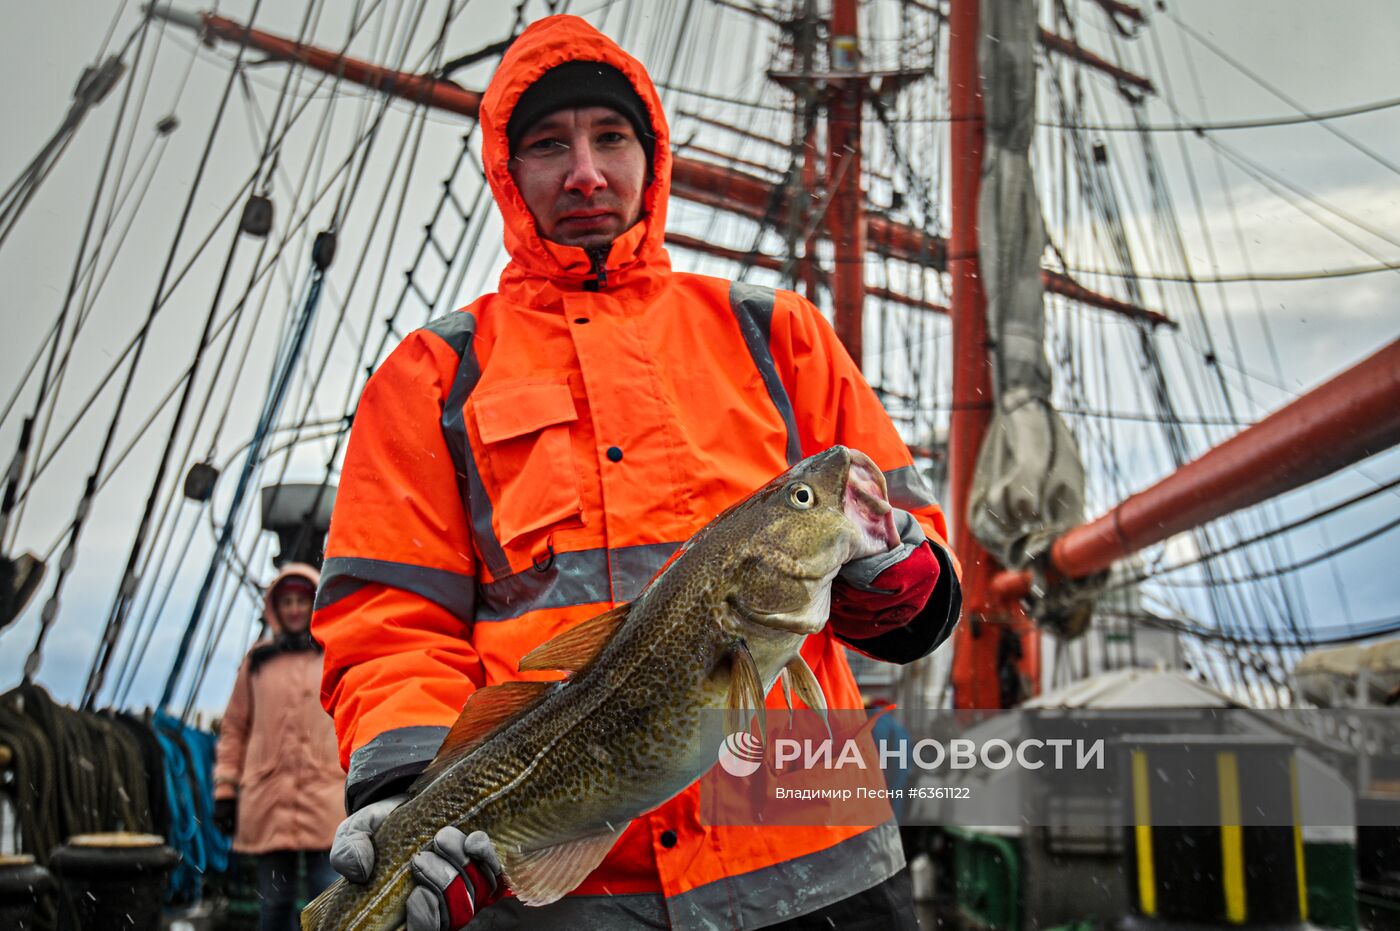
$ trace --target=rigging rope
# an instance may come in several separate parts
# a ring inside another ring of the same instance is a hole
[[[1177,27],[1256,84],[1306,117],[1311,116],[1302,104],[1250,69],[1200,32],[1186,23],[1174,13],[1169,11],[1167,15]],[[1395,174],[1400,174],[1400,166],[1349,134],[1325,121],[1315,121],[1320,127]]]
[[[32,413],[26,421],[39,423],[37,453],[42,450],[57,401],[57,386],[49,398],[55,359],[62,340],[63,329],[76,294],[84,259],[108,177],[134,81],[126,81],[124,87],[77,252],[72,273],[56,323]],[[133,66],[139,67],[147,36],[148,18],[134,30],[120,53],[110,58],[100,70],[87,69],[80,81],[73,106],[65,120],[66,133],[60,152],[66,147],[86,112],[109,92],[127,71],[122,59],[133,39],[137,40]],[[17,534],[24,510],[24,501],[11,494],[6,494],[7,507],[0,511],[0,530],[9,529]],[[29,443],[33,434],[30,429],[24,429],[16,458],[22,469],[29,458]],[[18,209],[22,210],[42,180],[40,176],[28,189]],[[14,226],[0,218],[0,245]],[[41,417],[46,400],[50,402],[48,417]],[[46,176],[54,163],[50,161],[42,173]]]
[[[215,740],[212,734],[183,728],[166,717],[147,721],[109,711],[83,712],[57,704],[39,685],[22,685],[0,696],[0,743],[11,750],[9,787],[14,805],[14,845],[45,864],[52,853],[72,835],[118,831],[161,835],[181,856],[167,893],[167,901],[190,902],[198,900],[205,871],[225,870],[231,841],[213,826],[212,773]]]
[[[58,610],[61,592],[76,557],[76,550],[106,458],[114,441],[121,414],[125,407],[153,320],[161,305],[160,296],[175,259],[176,248],[181,240],[212,152],[214,143],[235,81],[232,73],[227,82],[199,163],[156,289],[156,295],[137,340],[136,348],[95,465],[87,480],[83,494],[69,529],[69,542],[61,558],[58,577],[52,591],[41,612],[39,632],[24,666],[24,682],[31,682],[42,661],[42,647]],[[255,21],[263,0],[255,0],[249,23]],[[246,46],[246,41],[240,45],[240,57]]]
[[[1220,585],[1238,585],[1293,573],[1330,559],[1400,527],[1400,517],[1347,541],[1289,565],[1258,571],[1239,577],[1228,577],[1217,580]],[[1175,572],[1203,561],[1197,560],[1190,562],[1166,567],[1152,573],[1153,577]],[[1205,583],[1191,581],[1173,581],[1159,583],[1181,587],[1198,587]],[[1274,535],[1270,533],[1252,541],[1256,542]]]
[[[1165,238],[1175,250],[1176,261],[1182,268],[1189,268],[1189,255],[1182,237],[1179,223],[1175,222],[1176,210],[1159,171],[1155,170],[1156,158],[1155,146],[1150,137],[1144,134],[1138,137],[1149,165],[1149,184],[1153,194],[1154,214],[1167,234]],[[1193,282],[1185,289],[1207,349],[1207,367],[1216,375],[1214,380],[1228,417],[1234,418],[1238,416],[1230,387],[1220,366],[1210,362],[1220,355],[1199,291]],[[1299,611],[1294,594],[1282,580],[1277,589],[1281,611],[1293,636],[1297,638],[1302,636],[1298,623]],[[1240,352],[1240,339],[1227,303],[1222,300],[1221,308],[1237,357]],[[1240,555],[1252,573],[1257,573],[1251,552],[1242,551]],[[1262,593],[1258,593],[1260,600],[1257,610],[1266,620],[1273,615],[1262,603]],[[1199,192],[1195,185],[1195,175],[1188,167],[1188,175],[1199,207]],[[1256,513],[1260,520],[1264,519],[1272,505],[1268,505]],[[1231,527],[1246,520],[1233,515],[1229,519]],[[1269,557],[1275,561],[1279,559],[1271,541]],[[1253,407],[1253,399],[1246,386],[1246,399]],[[1134,109],[1135,115],[1141,116],[1141,107]],[[1213,257],[1213,245],[1208,244],[1209,254]]]
[[[214,649],[228,619],[226,614],[223,623],[217,624],[217,630],[211,628],[210,634],[206,639],[206,644],[202,659],[200,660],[193,684],[189,694],[185,709],[186,717],[192,708],[208,664],[212,658]],[[362,155],[360,170],[356,176],[354,184],[342,188],[341,197],[337,204],[338,223],[343,210],[348,210],[352,199],[363,177],[363,171],[371,146],[363,145],[356,151]],[[440,56],[448,27],[460,13],[465,4],[464,2],[461,7],[450,3],[438,39],[430,53]],[[398,59],[400,68],[409,51],[408,44],[414,30],[423,13],[421,2],[412,18],[409,27],[404,34],[402,47]],[[371,143],[388,109],[389,99],[386,95],[382,102],[373,124],[366,135]],[[300,347],[283,357],[289,366],[293,365],[300,354]],[[182,663],[191,630],[187,630],[187,638],[181,649],[181,656],[177,656],[177,664]],[[229,529],[227,521],[220,537],[220,547],[222,548]],[[173,677],[178,676],[178,670],[172,670],[172,680],[167,681],[167,695],[173,684]],[[218,571],[218,558],[211,563],[210,574]],[[288,463],[284,461],[283,470],[284,475]],[[341,314],[343,318],[345,308],[343,304]],[[206,575],[206,585],[210,577]],[[313,286],[317,282],[313,278]],[[317,276],[321,275],[318,269]],[[285,386],[282,391],[285,395]],[[191,623],[195,623],[193,617]]]
[[[120,581],[89,670],[81,705],[87,711],[93,707],[106,675],[117,639],[130,613],[140,581],[139,569],[156,507],[195,386],[202,359],[213,341],[212,332],[219,307],[240,246],[244,238],[244,230],[236,228],[217,280],[205,319],[165,443],[157,464]],[[259,161],[259,168],[271,171],[273,133],[269,130]],[[308,4],[296,42],[303,42],[314,11],[319,3]],[[278,105],[279,112],[294,70],[289,70]],[[268,179],[265,175],[261,190],[268,191]],[[265,250],[266,236],[261,238]]]
[[[155,822],[142,750],[133,734],[109,717],[81,713],[57,704],[41,686],[23,683],[0,697],[0,742],[13,750],[12,761],[15,824],[22,849],[44,864],[52,851],[74,834],[118,830],[150,833],[162,827]]]
[[[144,604],[138,616],[137,628],[129,642],[118,679],[116,694],[118,705],[126,702],[154,630],[156,620],[160,617],[172,591],[178,572],[178,564],[171,572],[162,594],[156,599],[158,580],[149,587]],[[279,264],[293,238],[311,216],[314,209],[349,167],[369,134],[362,134],[346,159],[316,196],[298,220],[291,224],[282,236],[272,258],[264,265],[263,258],[269,240],[264,240],[239,304],[219,326],[224,327],[234,315],[243,310],[260,280],[271,286],[270,271]],[[203,416],[213,408],[210,402],[228,357],[234,335],[230,334],[209,383],[205,401],[200,407],[199,419],[190,434],[182,461],[187,461]],[[270,291],[265,288],[249,330],[249,340],[245,342],[234,376],[235,384],[239,381],[251,347],[251,338],[266,308]],[[354,18],[341,55],[368,23],[375,10],[383,8],[382,0],[374,0],[363,16]],[[231,389],[224,394],[229,399],[212,434],[205,461],[212,460],[219,437],[222,433],[236,391]],[[312,159],[308,159],[307,165],[295,187],[291,203],[299,203],[311,174]],[[288,116],[285,124],[277,136],[277,146],[306,109],[306,103]],[[162,527],[178,495],[178,489],[172,486],[161,522]],[[326,112],[312,136],[320,142],[325,141]],[[160,552],[168,555],[176,533],[173,524]],[[143,575],[154,556],[154,552],[148,554],[141,570]],[[320,87],[331,75],[323,74],[317,80],[316,87]],[[197,517],[187,535],[192,539],[197,527]],[[156,560],[157,565],[165,565],[163,555]],[[267,131],[272,132],[273,126],[269,122]]]
[[[105,393],[106,387],[138,345],[143,331],[139,331],[128,342],[82,405],[78,413],[48,455],[36,468],[30,481],[20,495],[21,500],[27,498],[37,478],[54,460],[58,450],[76,430],[81,421]],[[163,308],[214,236],[218,229],[231,213],[233,208],[242,202],[242,196],[250,189],[256,177],[250,176],[236,194],[235,198],[214,223],[204,240],[161,298],[160,304]],[[329,192],[331,186],[353,162],[355,156],[353,150],[327,184],[316,196],[301,217],[288,231],[283,241],[284,246],[309,220],[312,211]],[[281,250],[259,269],[254,277],[255,281],[261,281],[277,267],[281,257]],[[172,390],[180,387],[178,381]]]
[[[141,335],[139,330],[128,342],[122,352],[109,368],[97,386],[79,408],[79,412],[71,422],[54,448],[39,464],[25,490],[20,495],[21,502],[26,498],[39,474],[52,462],[58,450],[73,433],[81,420],[105,392],[106,385],[114,377],[138,343]],[[245,194],[251,190],[261,170],[255,168],[216,220],[170,285],[160,297],[160,307],[164,307],[196,264],[219,230],[235,208],[241,206]],[[277,140],[278,146],[311,103],[310,99],[302,102],[295,115],[289,118]],[[383,0],[373,0],[370,10],[352,32],[346,46],[363,27],[374,9],[382,6]],[[361,138],[333,178],[331,184],[352,163],[359,144],[364,142]],[[280,256],[279,252],[268,265],[262,268],[257,276],[258,280],[269,273]],[[310,207],[307,212],[288,234],[289,239],[310,217]],[[177,104],[189,77],[190,71],[188,66],[175,100]],[[60,372],[66,368],[73,347],[71,343],[59,367]],[[311,206],[318,204],[329,190],[329,185],[316,196]],[[12,397],[1,420],[7,415],[14,401]],[[84,309],[84,316],[92,309],[90,304]],[[330,76],[322,75],[317,86]],[[127,225],[135,218],[133,213]],[[188,64],[193,65],[193,55]]]
[[[204,647],[198,652],[200,657],[196,663],[196,671],[187,698],[182,717],[187,719],[192,710],[201,688],[207,671],[232,613],[238,594],[235,590],[227,607],[222,613],[215,612],[216,619],[211,625],[205,637]],[[387,98],[382,104],[374,124],[363,138],[367,138],[369,144],[363,144],[356,149],[362,155],[362,161],[368,158],[374,137],[387,109]],[[347,209],[351,201],[346,198],[347,192],[352,199],[354,194],[358,189],[359,181],[363,176],[362,170],[354,185],[343,187],[335,210],[339,218],[343,210]],[[301,438],[301,431],[305,425],[307,411],[303,411],[294,428],[296,435],[286,446],[294,445]],[[408,48],[407,43],[412,31],[412,24],[404,37],[404,45],[399,57],[400,64],[407,54]],[[246,581],[248,576],[247,565],[233,567]],[[290,458],[284,460],[282,472],[276,480],[276,484],[280,484],[290,462]],[[211,571],[217,571],[222,568],[216,559],[211,565]],[[314,389],[308,392],[308,407],[314,399]],[[230,559],[237,559],[236,549],[228,554]],[[342,303],[340,315],[342,320],[347,307]],[[274,453],[270,452],[259,457],[265,460]],[[335,345],[332,340],[328,345],[327,353]],[[291,362],[299,361],[292,357],[286,357]],[[342,221],[338,218],[332,222],[338,224]],[[237,520],[236,515],[231,515],[231,519]],[[418,17],[422,12],[420,7]],[[295,355],[300,355],[299,349]],[[261,547],[262,540],[257,546]]]
[[[1107,245],[1116,255],[1121,267],[1132,269],[1135,264],[1117,195],[1102,173],[1093,169],[1081,134],[1070,131],[1067,135],[1077,168],[1076,177],[1083,197],[1102,222],[1107,238]],[[1187,445],[1166,380],[1161,358],[1153,334],[1139,325],[1133,328],[1136,336],[1135,345],[1148,378],[1149,393],[1153,404],[1160,412],[1164,438],[1173,467],[1178,468],[1190,458]],[[1061,118],[1066,122],[1076,122],[1069,113],[1079,106],[1066,92],[1057,71],[1052,71],[1051,85]],[[1217,624],[1227,631],[1231,626],[1233,612],[1225,602],[1223,590],[1208,589],[1207,593]],[[1241,688],[1253,689],[1246,667],[1243,663],[1226,663],[1227,674],[1236,680]],[[1124,281],[1131,302],[1140,305],[1144,303],[1136,281],[1130,278]],[[1063,3],[1056,3],[1056,9],[1068,28],[1071,39],[1075,38],[1075,28]],[[1208,530],[1199,527],[1195,532],[1207,551],[1213,547]],[[1072,77],[1080,99],[1083,95],[1082,74],[1075,72]],[[1208,563],[1204,570],[1213,574],[1214,566]],[[1091,92],[1097,94],[1096,83]]]
[[[319,302],[323,286],[324,268],[318,268],[313,275],[293,339],[286,351],[254,434],[254,442],[246,456],[243,469],[211,562],[193,608],[185,632],[179,645],[159,705],[163,709],[168,707],[197,626],[202,617],[214,580],[230,542],[254,472],[260,464],[261,447],[279,410],[311,321]]]
[[[85,70],[74,93],[74,100],[58,129],[5,192],[0,195],[0,246],[16,227],[22,214],[70,144],[88,112],[105,98],[127,70],[121,58],[125,53],[125,47],[122,52],[109,57],[102,65],[91,67]],[[144,27],[138,29],[144,36]]]
[[[166,840],[182,855],[167,886],[167,901],[196,903],[202,894],[204,876],[208,873],[221,873],[227,870],[232,840],[216,827],[213,815],[213,773],[216,739],[213,734],[190,727],[165,714],[155,713],[150,727],[160,743],[164,759],[163,776],[167,796],[170,800],[170,826]]]
[[[1066,268],[1067,272],[1074,275],[1126,278],[1130,277],[1142,281],[1181,283],[1219,284],[1253,282],[1282,282],[1311,281],[1359,276],[1391,271],[1400,271],[1400,261],[1329,269],[1325,268],[1300,271],[1254,271],[1210,274],[1206,275],[1194,273],[1170,273],[1158,271],[1118,271],[1107,269],[1076,266]]]
[[[425,227],[416,258],[406,277],[399,301],[382,334],[374,359],[382,352],[392,331],[392,321],[401,309],[410,290],[423,294],[414,282],[414,273],[431,244],[446,265],[435,296],[425,299],[427,313],[430,318],[447,288],[452,263],[471,227],[470,218],[479,211],[486,188],[483,180],[478,186],[476,206],[469,214],[463,214],[451,191],[452,181],[470,151],[470,142],[478,125],[473,121],[471,130],[464,134],[451,174],[442,184],[442,193],[431,217]],[[310,503],[292,547],[294,551],[305,545],[312,530],[312,519],[330,485],[335,463],[346,438],[353,415],[354,393],[370,330],[368,319],[356,353],[357,366],[352,372],[343,406],[343,427],[335,435],[316,497]],[[426,109],[421,98],[412,101],[418,121],[396,208],[386,239],[385,260],[375,290],[375,298],[369,302],[371,319],[384,278],[391,250],[404,209],[426,126]],[[444,250],[433,233],[448,203],[453,204],[464,223],[457,242],[451,250]],[[392,180],[398,172],[410,134],[405,131],[389,169],[387,182],[376,207],[370,230],[377,230],[389,197]],[[345,318],[351,296],[357,286],[366,262],[357,262],[334,329],[338,331]],[[439,58],[444,50],[448,25],[461,12],[450,8],[431,54]],[[504,50],[523,27],[525,4],[524,0],[516,8],[516,18],[511,28],[511,38],[495,44]],[[328,342],[312,384],[319,385],[326,373],[334,343]],[[306,422],[314,396],[309,393],[298,423]],[[382,108],[373,125],[377,128],[385,115]],[[371,242],[366,240],[363,252],[367,258]],[[290,463],[284,460],[283,475]]]
[[[1178,137],[1178,146],[1196,205],[1200,234],[1205,240],[1212,265],[1218,265],[1214,243],[1193,164],[1188,155],[1185,137]],[[1290,592],[1287,579],[1280,578],[1277,590],[1283,600],[1289,628],[1296,640],[1302,636],[1297,618],[1310,615],[1306,592],[1295,582],[1294,591]],[[1259,321],[1278,381],[1283,382],[1283,373],[1270,322],[1261,309],[1266,306],[1257,283],[1252,283],[1251,289]],[[1245,371],[1241,340],[1228,302],[1228,290],[1217,285],[1216,292],[1234,349],[1237,370]],[[1233,193],[1226,187],[1224,194],[1233,220],[1235,240],[1247,270],[1252,270],[1249,250],[1236,207]],[[1290,560],[1294,558],[1291,540],[1276,535],[1269,538],[1268,556],[1276,565],[1281,559]],[[1192,83],[1201,112],[1206,113],[1208,105],[1196,64],[1193,60],[1189,62]],[[1269,521],[1279,519],[1276,504],[1269,504],[1258,511],[1258,525],[1266,527]],[[1153,33],[1153,47],[1159,62],[1166,66],[1159,35]],[[1258,409],[1247,379],[1242,386],[1247,403]],[[1218,152],[1214,159],[1219,179],[1224,184],[1223,167]],[[1286,664],[1280,648],[1275,648],[1275,655],[1280,665]],[[1224,388],[1224,372],[1217,363],[1215,369]],[[1211,346],[1209,359],[1219,359]],[[1281,555],[1275,547],[1275,537],[1283,550]],[[1246,558],[1250,571],[1255,571],[1251,562]],[[1184,256],[1181,265],[1188,267]],[[1202,326],[1206,322],[1202,311]],[[1295,602],[1302,607],[1294,608]]]
[[[1170,618],[1164,618],[1149,614],[1120,615],[1129,620],[1148,626],[1156,627],[1191,636],[1203,640],[1225,642],[1237,646],[1307,648],[1352,643],[1390,635],[1400,632],[1400,615],[1369,621],[1355,626],[1349,625],[1346,632],[1316,631],[1317,636],[1295,641],[1279,640],[1267,637],[1254,637],[1249,634],[1227,635],[1216,629],[1209,628]]]
[[[1400,488],[1400,478],[1395,478],[1290,522],[1270,529],[1255,536],[1238,540],[1226,547],[1205,553],[1195,559],[1170,566],[1154,568],[1150,573],[1138,575],[1110,585],[1103,590],[1107,593],[1218,558],[1237,550],[1276,536],[1285,534],[1342,511],[1362,502]],[[1343,547],[1349,548],[1375,536],[1374,532]],[[1394,525],[1388,524],[1378,532],[1384,532]]]
[[[432,245],[437,244],[433,233],[445,209],[449,204],[464,223],[457,242],[447,255],[463,257],[462,273],[466,271],[467,261],[476,251],[474,247],[463,250],[463,245],[472,227],[471,219],[477,219],[475,233],[478,238],[484,226],[487,211],[481,210],[488,188],[480,177],[472,207],[464,210],[452,190],[452,183],[471,152],[471,142],[479,126],[474,120],[467,132],[462,135],[460,147],[448,176],[441,184],[442,191],[435,209],[424,229],[424,234],[393,308],[385,320],[378,344],[371,356],[366,353],[374,310],[386,279],[391,252],[387,246],[369,305],[369,316],[356,349],[356,367],[352,370],[342,405],[344,427],[335,435],[333,447],[327,458],[321,483],[322,490],[328,487],[351,424],[357,396],[355,391],[362,372],[367,377],[375,362],[382,356],[410,293],[416,292],[425,297],[429,318],[446,292],[450,269],[445,270],[436,295],[428,299],[415,283],[414,273]],[[412,165],[416,162],[424,125],[420,122],[410,159],[410,169],[405,173],[398,204],[387,240],[391,245],[397,234],[398,223],[403,216],[412,174]],[[513,38],[523,28],[526,0],[521,0],[516,9],[516,18],[510,31]],[[392,179],[403,153],[402,141],[390,172]],[[305,522],[296,542],[301,544],[309,522]],[[351,285],[352,291],[358,278],[361,262]],[[375,216],[383,209],[385,201],[382,197]],[[421,100],[414,103],[421,110]]]

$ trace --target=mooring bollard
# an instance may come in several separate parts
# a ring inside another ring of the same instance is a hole
[[[74,836],[50,857],[50,866],[61,882],[60,927],[92,931],[115,929],[126,931],[159,931],[168,877],[180,857],[160,836],[146,834],[103,833]]]
[[[0,855],[0,928],[28,931],[36,926],[35,921],[44,902],[52,897],[57,887],[51,874],[30,855],[24,854],[10,855]]]

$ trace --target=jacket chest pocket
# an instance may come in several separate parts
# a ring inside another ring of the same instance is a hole
[[[536,546],[524,537],[563,522],[578,525],[581,512],[578,472],[572,455],[571,426],[579,419],[567,380],[525,381],[502,384],[473,396],[475,426],[484,449],[495,521],[502,546],[544,550],[544,539]]]

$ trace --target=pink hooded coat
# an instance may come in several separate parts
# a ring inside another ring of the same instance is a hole
[[[333,722],[320,705],[319,692],[324,654],[315,650],[274,655],[253,672],[247,656],[241,664],[220,730],[215,771],[215,799],[238,797],[238,821],[233,848],[240,853],[255,854],[278,850],[327,850],[344,812],[345,775],[339,763]],[[287,564],[266,589],[263,614],[272,632],[283,630],[270,600],[276,585],[289,576],[301,576],[319,585],[319,573],[309,565]]]

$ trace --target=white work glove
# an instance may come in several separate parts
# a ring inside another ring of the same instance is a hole
[[[479,830],[469,835],[452,826],[446,826],[438,832],[431,843],[413,857],[410,865],[417,886],[410,894],[407,905],[407,931],[455,931],[466,926],[479,910],[495,902],[504,892],[501,864],[487,835]],[[375,856],[372,835],[392,811],[408,799],[408,795],[397,795],[366,806],[343,821],[336,832],[329,857],[332,867],[350,882],[366,883],[373,871]]]

